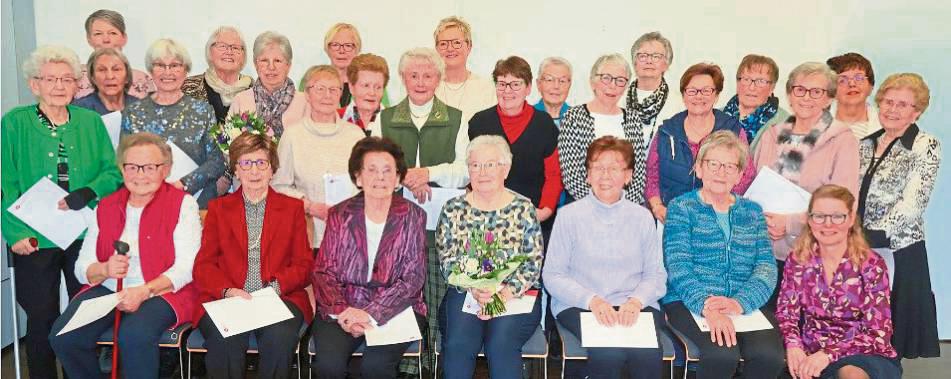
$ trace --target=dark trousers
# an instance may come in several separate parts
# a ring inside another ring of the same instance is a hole
[[[159,340],[164,332],[176,322],[175,312],[162,297],[154,297],[144,301],[136,312],[122,314],[120,324],[117,344],[120,349],[120,372],[127,378],[159,378]],[[101,377],[96,349],[98,337],[114,326],[115,312],[111,312],[106,316],[92,323],[61,335],[56,335],[72,317],[83,300],[100,297],[114,292],[102,286],[96,286],[81,294],[72,300],[62,316],[57,319],[49,338],[50,343],[61,361],[64,372],[71,377],[80,379]]]
[[[663,306],[671,326],[683,334],[700,349],[700,359],[697,375],[697,379],[712,378],[732,378],[736,371],[737,365],[740,359],[744,360],[743,377],[748,378],[775,378],[784,368],[784,352],[779,331],[775,328],[776,322],[772,313],[764,308],[760,309],[773,325],[773,329],[748,332],[736,333],[737,345],[732,347],[720,346],[711,341],[710,332],[702,332],[689,311],[680,300]]]
[[[442,335],[440,359],[446,378],[471,378],[475,369],[477,355],[483,350],[488,361],[489,375],[492,379],[522,378],[522,366],[521,351],[524,344],[532,335],[540,323],[541,312],[540,305],[541,296],[538,296],[531,313],[499,317],[488,320],[481,320],[475,315],[463,312],[462,308],[466,295],[451,287],[446,293],[439,311],[439,318]]]
[[[663,357],[661,348],[587,348],[588,357],[585,367],[585,375],[590,378],[622,378],[627,366],[628,378],[658,379],[662,377]],[[558,322],[581,340],[580,314],[582,310],[578,308],[568,308],[557,315]],[[665,325],[663,313],[651,307],[644,307],[641,312],[652,312],[655,330],[659,333]],[[657,346],[661,346],[659,340]]]
[[[315,343],[315,360],[313,364],[313,369],[316,374],[317,378],[342,379],[348,376],[348,365],[353,353],[360,345],[365,343],[365,337],[356,338],[343,330],[335,319],[326,320],[316,319],[312,326],[312,332]],[[405,343],[365,347],[361,361],[360,378],[396,378],[398,374],[397,368],[403,355],[412,342]],[[425,326],[427,321],[424,317],[417,314],[416,319],[421,331]]]
[[[774,314],[776,313],[779,293],[781,289],[785,264],[786,261],[776,260],[777,274],[777,280],[773,292],[770,297],[767,301],[765,308]]]
[[[29,255],[12,254],[16,277],[16,301],[25,311],[27,318],[27,331],[24,339],[29,371],[32,378],[58,378],[56,356],[50,345],[48,337],[56,319],[60,316],[60,299],[61,271],[65,278],[67,290],[70,299],[77,294],[81,287],[74,274],[75,263],[83,240],[77,240],[65,250],[57,248],[43,248]]]
[[[205,346],[207,350],[205,357],[205,365],[208,378],[244,378],[247,369],[246,358],[250,336],[253,332],[257,342],[260,359],[258,367],[258,376],[264,378],[289,378],[292,364],[300,337],[299,332],[304,319],[302,313],[292,302],[284,301],[294,317],[284,321],[248,332],[224,338],[207,313],[200,320],[198,326],[205,339]]]

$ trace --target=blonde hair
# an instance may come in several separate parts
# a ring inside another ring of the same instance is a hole
[[[329,29],[325,35],[323,47],[325,51],[329,53],[329,44],[335,35],[340,32],[344,30],[348,30],[352,32],[354,36],[355,49],[354,52],[355,54],[359,54],[361,50],[362,46],[362,40],[360,35],[357,29],[354,25],[347,23],[340,22],[334,25]]]
[[[466,43],[472,44],[471,25],[458,16],[451,16],[440,20],[438,25],[433,34],[434,40],[434,44],[438,44],[438,34],[450,28],[459,28],[463,32]]]
[[[188,51],[185,47],[174,40],[167,38],[161,38],[152,43],[146,52],[145,65],[148,71],[151,72],[156,60],[169,57],[180,61],[184,65],[186,74],[190,71],[192,66],[192,62]]]
[[[910,90],[914,93],[915,101],[914,108],[923,114],[930,104],[930,92],[929,88],[920,75],[915,73],[899,73],[888,76],[880,86],[875,96],[875,103],[880,108],[886,92],[893,89],[906,89]]]
[[[847,242],[847,248],[845,256],[853,265],[857,267],[864,263],[868,256],[869,246],[863,234],[861,221],[857,215],[848,233]],[[833,199],[841,201],[853,215],[857,198],[846,188],[841,186],[828,184],[817,188],[813,193],[808,208],[810,213],[813,209],[817,199]],[[807,221],[799,237],[795,242],[791,255],[798,263],[805,263],[818,252],[818,245],[810,225]]]
[[[702,163],[709,151],[718,148],[723,148],[736,153],[738,160],[737,164],[739,168],[738,172],[742,174],[745,169],[748,162],[749,150],[748,145],[744,142],[734,133],[728,130],[720,130],[712,133],[704,139],[699,149],[694,165],[694,170]]]
[[[336,68],[330,65],[316,65],[309,68],[305,73],[303,77],[303,81],[302,86],[306,87],[310,81],[314,79],[317,75],[323,75],[328,76],[338,81],[339,82],[343,82]]]
[[[125,136],[121,139],[117,151],[116,162],[121,172],[125,160],[125,156],[128,150],[133,147],[150,145],[158,148],[161,153],[164,164],[171,166],[173,162],[171,147],[167,144],[165,139],[155,134],[147,132],[140,132]]]

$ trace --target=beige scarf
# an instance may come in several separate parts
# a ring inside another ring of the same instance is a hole
[[[213,67],[209,67],[205,73],[205,80],[211,88],[213,90],[220,95],[223,105],[230,106],[235,95],[249,88],[252,84],[252,78],[248,76],[240,74],[238,80],[231,84],[226,83],[218,77]]]

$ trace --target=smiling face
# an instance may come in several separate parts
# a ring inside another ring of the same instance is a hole
[[[364,111],[374,112],[380,108],[381,100],[385,89],[384,85],[385,79],[383,74],[379,72],[362,70],[357,73],[357,78],[356,83],[351,83],[350,88],[352,96],[357,108]]]
[[[171,92],[180,91],[182,85],[186,77],[187,73],[184,65],[182,61],[173,57],[165,57],[154,60],[151,72],[151,74],[156,86],[157,90],[161,92]]]
[[[496,146],[490,145],[481,145],[470,152],[467,163],[471,184],[474,191],[482,193],[496,193],[504,189],[504,183],[510,169],[510,164],[501,162],[502,154]]]
[[[823,219],[821,224],[817,223],[815,219],[820,217],[808,217],[808,222],[814,237],[820,246],[824,246],[837,245],[845,242],[849,235],[849,231],[855,222],[855,218],[848,206],[843,201],[833,198],[818,198],[813,203],[809,214],[830,216]],[[845,220],[842,224],[836,225],[833,221],[837,215],[840,220],[845,215]]]
[[[636,50],[634,57],[634,67],[637,78],[652,79],[658,79],[662,77],[668,68],[668,63],[667,52],[664,46],[661,42],[652,40],[644,43]],[[651,56],[644,59],[639,59],[638,54],[648,54],[652,56],[656,54],[660,54],[664,56],[655,61]]]
[[[432,99],[440,80],[440,75],[438,70],[435,65],[424,59],[411,59],[401,74],[407,91],[407,95],[413,104],[418,105],[424,104]]]
[[[306,93],[309,104],[313,112],[325,115],[331,115],[336,114],[336,110],[339,105],[339,100],[342,93],[342,85],[339,79],[333,77],[327,73],[318,73],[309,80],[306,85]]]
[[[567,66],[559,64],[548,64],[541,73],[536,81],[539,91],[544,102],[550,104],[561,104],[565,102],[571,87],[571,73]]]
[[[791,93],[787,96],[794,115],[798,118],[811,119],[819,116],[831,103],[833,99],[828,96],[828,92],[824,92],[819,98],[815,99],[808,93],[801,97],[796,96]],[[794,86],[800,86],[805,87],[808,91],[816,88],[826,90],[829,84],[828,79],[822,74],[817,73],[813,74],[796,77],[794,81]]]
[[[885,130],[902,131],[918,119],[922,112],[917,109],[915,101],[915,93],[911,89],[905,88],[894,88],[886,91],[882,97],[882,101],[878,104],[879,108],[879,122]]]
[[[261,193],[261,191],[266,191],[271,179],[274,174],[268,162],[268,167],[262,168],[260,164],[254,163],[250,165],[246,170],[240,162],[245,161],[255,162],[258,161],[269,161],[268,153],[263,148],[255,151],[241,155],[235,168],[235,174],[240,181],[242,190],[254,193]]]
[[[763,65],[759,65],[744,69],[740,75],[740,77],[748,82],[748,84],[743,84],[743,80],[737,80],[737,92],[739,104],[743,107],[750,108],[756,108],[766,103],[766,102],[775,89],[775,83],[770,75],[770,67]],[[755,83],[763,81],[770,82],[762,87]]]
[[[739,160],[737,152],[725,147],[715,147],[706,152],[703,158],[695,164],[696,177],[702,180],[703,188],[712,194],[717,195],[729,194],[740,179]]]
[[[392,197],[395,189],[399,181],[399,175],[395,160],[392,155],[386,152],[375,151],[367,153],[363,158],[363,164],[361,169],[356,175],[356,185],[362,189],[366,197],[374,199],[386,199]]]
[[[246,59],[246,52],[244,48],[235,48],[242,46],[242,42],[237,33],[230,30],[225,30],[217,35],[216,39],[211,48],[210,52],[212,64],[217,71],[233,73],[240,71]]]
[[[95,49],[106,48],[114,48],[121,51],[127,41],[126,35],[121,32],[111,24],[103,20],[96,20],[91,23],[90,29],[87,35],[87,43]]]
[[[128,74],[125,66],[122,60],[117,56],[107,54],[98,57],[92,69],[92,80],[99,92],[106,96],[117,96],[124,93],[126,80]]]
[[[359,52],[357,48],[357,42],[354,33],[348,29],[340,29],[333,37],[325,48],[325,51],[330,59],[333,66],[339,69],[344,69],[348,67],[353,59]]]
[[[255,67],[259,78],[264,86],[268,91],[272,91],[284,85],[287,79],[291,64],[279,47],[275,44],[271,44],[266,46],[255,60]]]
[[[74,72],[69,64],[61,62],[48,62],[41,67],[36,78],[31,78],[29,82],[33,94],[38,97],[40,102],[49,106],[64,107],[70,103],[78,89]],[[51,78],[51,82],[46,80]]]
[[[469,55],[472,47],[470,42],[466,41],[465,35],[461,29],[457,27],[450,27],[437,34],[437,38],[436,49],[445,62],[447,68],[465,67]]]
[[[591,85],[596,99],[607,104],[616,104],[620,98],[624,95],[625,85],[618,85],[616,80],[608,83],[597,76],[591,80]],[[623,78],[630,79],[624,66],[613,63],[605,63],[600,69],[597,74],[607,74],[614,78]]]
[[[715,103],[717,102],[718,96],[714,80],[710,75],[703,74],[693,76],[687,85],[683,94],[683,100],[689,115],[704,115],[711,112]],[[692,96],[690,93],[696,91]],[[704,94],[705,92],[710,94]]]
[[[531,91],[531,86],[522,79],[510,74],[507,74],[496,78],[496,93],[499,107],[507,114],[518,114],[524,106],[525,100]],[[507,85],[500,87],[498,83],[506,83]],[[513,87],[521,87],[517,90],[514,90]]]
[[[123,181],[126,188],[134,195],[138,197],[147,197],[153,195],[158,189],[169,175],[171,167],[163,158],[161,150],[156,146],[149,144],[145,144],[128,148],[125,152],[124,161],[124,165],[160,165],[157,169],[152,172],[139,168],[122,169]]]
[[[591,186],[593,194],[601,201],[607,203],[612,203],[620,199],[623,195],[623,187],[631,181],[633,170],[626,167],[626,163],[623,158],[622,154],[616,151],[603,151],[595,157],[592,161],[588,163],[587,172],[588,172],[586,181]]]
[[[836,97],[836,101],[841,104],[854,105],[865,104],[868,97],[871,94],[872,86],[868,79],[865,70],[854,68],[843,72],[838,75]],[[853,80],[857,77],[862,77],[862,80]]]

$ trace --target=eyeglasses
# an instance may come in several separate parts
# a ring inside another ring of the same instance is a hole
[[[884,110],[885,109],[891,109],[899,112],[903,112],[909,109],[916,108],[916,105],[903,101],[897,101],[893,99],[886,98],[881,100],[879,107]]]
[[[354,43],[342,43],[332,42],[328,44],[328,47],[333,50],[346,52],[350,52],[355,50],[356,48],[356,44]]]
[[[166,64],[160,63],[153,63],[153,69],[159,69],[163,71],[170,72],[181,72],[184,68],[184,64],[175,62],[177,63]]]
[[[265,170],[270,167],[270,163],[267,159],[263,159],[253,160],[246,159],[242,160],[238,160],[236,165],[246,172],[252,169],[252,167],[256,167],[260,170]]]
[[[709,96],[714,94],[716,90],[714,87],[706,87],[702,88],[686,88],[684,92],[687,96],[696,96],[701,93],[703,96]]]
[[[450,46],[454,49],[461,49],[463,45],[464,41],[460,39],[453,39],[449,40],[438,40],[436,44],[437,49],[442,51],[448,50]]]
[[[635,57],[638,62],[645,63],[651,63],[659,61],[666,58],[666,55],[661,53],[635,53]]]
[[[333,86],[329,87],[321,85],[314,84],[306,87],[307,90],[311,90],[315,92],[320,93],[326,92],[332,94],[337,94],[342,92],[342,88]]]
[[[810,98],[817,99],[823,96],[827,91],[826,89],[822,88],[809,88],[802,86],[798,85],[792,87],[792,94],[797,97],[804,97],[808,93]]]
[[[134,174],[142,172],[149,175],[156,173],[161,166],[165,165],[165,163],[151,164],[142,164],[142,165],[131,163],[124,163],[122,166],[123,172],[127,174]]]
[[[726,174],[730,174],[730,175],[738,173],[739,169],[739,165],[735,163],[721,162],[716,160],[706,159],[703,161],[712,172],[716,173],[722,170]]]
[[[572,79],[568,77],[556,77],[549,75],[543,75],[540,80],[548,85],[552,85],[565,86],[570,85]]]
[[[760,79],[755,79],[747,77],[737,77],[737,81],[743,86],[747,86],[747,88],[751,84],[758,88],[765,88],[773,82],[766,79],[758,78]]]
[[[832,214],[814,213],[810,213],[809,216],[810,222],[821,225],[830,222],[834,225],[840,225],[846,222],[848,215],[840,213]]]
[[[73,77],[69,76],[65,77],[45,76],[41,77],[37,76],[33,79],[39,80],[45,84],[49,86],[54,86],[57,82],[61,82],[65,86],[71,86],[76,84],[77,80]]]
[[[218,51],[221,52],[228,52],[232,51],[237,52],[242,52],[246,49],[242,45],[236,44],[229,44],[220,42],[216,42],[211,45]]]
[[[615,76],[605,73],[599,73],[595,75],[598,76],[600,80],[603,84],[609,84],[607,85],[613,84],[618,87],[624,87],[629,83],[629,78],[621,76]]]
[[[869,78],[863,74],[856,74],[852,76],[844,75],[839,75],[836,82],[840,85],[847,85],[853,82],[858,83],[865,81]]]
[[[590,166],[590,172],[599,174],[603,175],[618,176],[624,169],[623,167],[614,165],[615,166],[596,166]]]
[[[469,171],[474,172],[481,172],[484,170],[488,170],[490,171],[495,169],[506,165],[506,163],[500,162],[471,162],[467,164],[467,166]]]
[[[521,80],[510,81],[512,82],[496,81],[496,89],[499,91],[505,91],[506,88],[511,88],[511,90],[516,92],[522,90],[525,86],[525,82]]]

